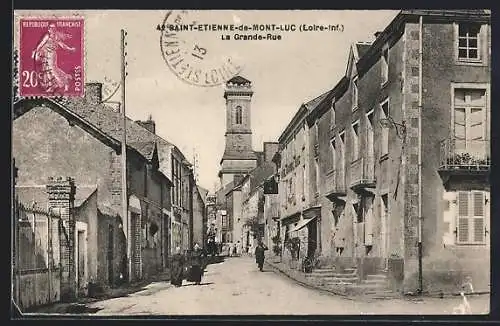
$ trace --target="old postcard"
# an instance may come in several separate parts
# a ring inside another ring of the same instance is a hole
[[[13,201],[12,208],[12,306],[25,316],[41,314],[105,316],[198,315],[423,315],[489,314],[490,308],[490,212],[491,12],[487,10],[292,10],[270,11],[244,10],[104,10],[46,11],[14,11],[12,138]]]

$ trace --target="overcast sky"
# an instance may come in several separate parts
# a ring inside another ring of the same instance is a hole
[[[343,24],[344,32],[281,32],[282,41],[221,41],[222,32],[199,32],[192,34],[212,55],[229,56],[244,67],[240,75],[252,81],[254,92],[252,107],[253,146],[255,150],[262,150],[262,141],[276,141],[301,104],[332,88],[345,72],[350,43],[358,41],[373,41],[375,32],[384,29],[398,11],[209,11],[194,14],[199,23],[286,24]],[[225,116],[225,104],[223,96],[223,86],[209,87],[193,86],[178,79],[165,63],[160,51],[160,32],[155,29],[163,20],[167,11],[81,11],[86,19],[86,81],[101,81],[106,77],[119,81],[120,74],[120,29],[125,28],[127,32],[128,73],[127,86],[127,115],[134,119],[146,119],[150,113],[156,123],[157,134],[178,146],[192,163],[194,149],[198,156],[198,172],[200,185],[212,191],[218,179],[219,164],[224,148]],[[18,13],[40,15],[44,12],[25,12]],[[60,14],[77,14],[73,11]]]

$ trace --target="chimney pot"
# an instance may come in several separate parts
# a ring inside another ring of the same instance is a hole
[[[138,123],[138,124],[152,133],[155,134],[155,123],[151,116],[150,116],[148,120],[144,121],[137,120],[136,123]]]
[[[85,88],[85,98],[88,103],[94,104],[98,104],[102,102],[102,83],[96,83],[86,83]]]

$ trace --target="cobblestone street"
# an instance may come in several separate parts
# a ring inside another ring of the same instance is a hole
[[[461,301],[458,297],[442,299],[426,298],[422,301],[412,301],[403,299],[381,300],[368,302],[351,300],[305,288],[285,277],[268,270],[258,271],[253,258],[247,257],[228,258],[225,262],[208,266],[201,285],[197,286],[185,281],[182,287],[176,288],[165,282],[152,283],[143,290],[126,297],[118,298],[92,303],[88,307],[100,309],[96,315],[246,315],[250,314],[293,315],[317,314],[322,315],[379,314],[451,314],[455,306],[459,305]],[[473,314],[485,314],[489,312],[489,295],[483,295],[468,298]]]

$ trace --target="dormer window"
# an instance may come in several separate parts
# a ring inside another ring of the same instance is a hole
[[[388,64],[389,57],[389,53],[388,48],[386,48],[382,51],[381,62],[381,84],[383,85],[388,82],[389,76],[388,72],[389,70],[389,62]]]
[[[357,76],[353,78],[352,83],[352,111],[355,111],[358,107],[358,78]]]
[[[335,99],[336,98],[332,99],[331,106],[331,127],[333,128],[335,125]]]

